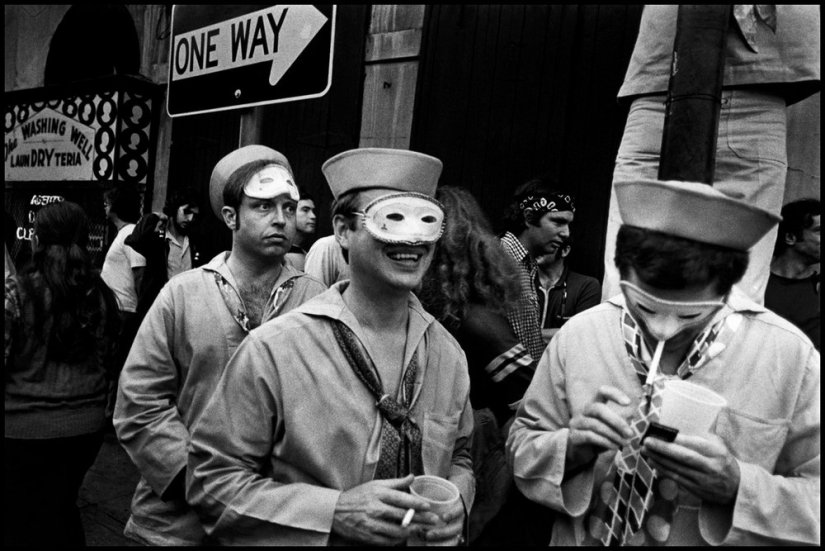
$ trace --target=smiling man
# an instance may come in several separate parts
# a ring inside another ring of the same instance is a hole
[[[210,183],[210,200],[214,212],[232,232],[232,251],[221,253],[203,267],[175,276],[161,291],[140,328],[121,375],[114,421],[119,440],[142,474],[132,502],[132,512],[124,534],[146,545],[196,545],[204,543],[204,532],[197,517],[183,497],[190,430],[200,416],[231,355],[253,328],[290,310],[326,289],[322,284],[284,264],[283,258],[295,233],[295,209],[299,197],[287,159],[276,150],[252,144],[228,154],[215,166]]]
[[[705,184],[639,180],[617,183],[616,190],[624,222],[617,237],[615,261],[622,278],[622,294],[572,318],[558,331],[538,366],[509,435],[507,446],[517,486],[531,499],[558,511],[551,545],[715,545],[820,544],[820,355],[799,329],[757,304],[734,285],[746,272],[749,250],[773,227],[779,218],[769,212],[731,198]],[[664,381],[680,379],[711,389],[727,401],[710,433],[702,435],[677,434],[671,443],[655,437],[642,438],[652,422],[658,422]]]
[[[516,334],[533,358],[538,360],[545,350],[546,342],[542,335],[538,294],[539,284],[537,258],[546,255],[555,255],[570,236],[570,225],[573,221],[575,212],[574,199],[571,195],[559,192],[556,185],[546,177],[529,181],[517,189],[513,201],[506,211],[504,217],[506,231],[501,238],[502,246],[513,257],[519,268],[522,291],[519,303],[508,312],[508,319]]]
[[[192,436],[187,497],[199,511],[207,530],[220,544],[255,545],[399,544],[414,532],[432,544],[458,538],[475,493],[469,446],[473,420],[469,399],[469,378],[464,353],[449,333],[424,310],[412,290],[418,286],[429,265],[444,222],[443,210],[433,197],[442,167],[441,161],[421,153],[386,149],[362,149],[345,152],[324,163],[323,170],[334,196],[333,221],[335,235],[349,259],[352,276],[296,310],[259,328],[238,348]],[[424,501],[407,492],[414,475],[436,475],[453,481],[463,497],[439,520]],[[409,508],[415,511],[411,525],[400,526]]]

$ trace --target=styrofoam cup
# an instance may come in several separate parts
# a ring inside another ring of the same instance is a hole
[[[669,380],[665,382],[659,419],[660,424],[675,428],[684,434],[700,436],[705,436],[710,433],[722,408],[727,405],[727,401],[723,397],[709,389],[683,380]]]
[[[440,516],[449,511],[460,498],[460,493],[456,485],[444,478],[428,475],[416,476],[410,487],[410,492],[414,495],[428,501],[431,507],[430,511]],[[459,536],[451,540],[436,543],[421,541],[416,534],[412,534],[408,540],[408,546],[450,546],[457,545],[459,541]]]

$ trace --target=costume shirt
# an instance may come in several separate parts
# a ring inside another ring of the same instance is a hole
[[[754,42],[757,51],[747,44],[736,20],[731,16],[724,65],[724,86],[758,85],[762,90],[775,88],[777,95],[783,96],[789,105],[805,98],[819,90],[820,70],[820,14],[818,5],[775,5],[776,33],[761,19],[756,22]],[[643,12],[636,44],[618,98],[624,98],[645,94],[667,93],[676,28],[678,5],[646,5]]]
[[[146,259],[139,253],[125,244],[125,240],[135,228],[135,224],[126,224],[120,229],[107,254],[101,272],[101,276],[105,283],[110,287],[117,297],[119,307],[122,312],[136,312],[138,298],[132,269],[146,266]]]
[[[707,503],[681,489],[667,545],[762,545],[774,543],[820,544],[820,355],[797,328],[748,299],[741,290],[734,289],[723,312],[743,313],[744,320],[728,346],[693,375],[690,381],[715,390],[729,402],[720,414],[715,431],[726,443],[739,463],[741,478],[735,505],[726,507]],[[529,498],[558,511],[551,545],[581,544],[589,527],[583,525],[586,512],[594,506],[615,452],[599,454],[596,463],[564,481],[565,456],[571,418],[585,410],[603,384],[616,387],[630,397],[635,406],[642,398],[642,387],[626,353],[620,318],[623,299],[619,296],[572,318],[551,341],[517,414],[506,445],[518,488]]]
[[[114,419],[119,440],[142,474],[132,502],[132,514],[125,532],[157,545],[201,544],[204,534],[196,515],[182,500],[162,501],[160,497],[180,471],[185,468],[190,430],[201,414],[231,355],[249,333],[242,327],[243,317],[229,309],[216,279],[217,273],[228,286],[227,292],[237,292],[238,286],[225,261],[229,253],[221,253],[206,266],[177,275],[164,287],[143,322],[122,371]],[[294,286],[282,307],[275,315],[286,312],[326,289],[318,282],[285,266],[272,289],[272,296],[291,281]]]
[[[337,343],[331,326],[336,319],[346,324],[363,345],[363,330],[341,297],[349,282],[341,282],[296,310],[254,330],[229,362],[217,389],[193,433],[189,459],[187,498],[198,510],[208,533],[224,545],[325,545],[345,542],[331,533],[334,510],[341,492],[372,480],[379,460],[382,421],[373,397],[354,372]],[[422,456],[424,473],[450,479],[460,489],[467,511],[473,505],[474,485],[469,446],[473,426],[466,358],[455,340],[424,309],[411,293],[404,365],[408,366],[414,352],[418,351],[418,369],[413,391],[412,416],[422,431]],[[366,357],[375,357],[367,344],[362,349]]]
[[[319,239],[312,245],[305,258],[304,271],[330,287],[337,282],[350,278],[350,271],[349,266],[343,256],[341,248],[333,234]]]

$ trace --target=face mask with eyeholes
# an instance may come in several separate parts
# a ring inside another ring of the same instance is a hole
[[[364,226],[373,237],[385,243],[415,245],[435,243],[443,233],[445,216],[442,205],[431,197],[417,193],[410,192],[390,194],[380,197],[367,205],[363,212],[354,213],[362,217]]]
[[[666,341],[682,331],[707,323],[725,304],[720,301],[698,301],[682,302],[662,300],[644,291],[637,286],[627,281],[620,282],[628,309],[638,321],[643,322],[651,336],[660,341]]]

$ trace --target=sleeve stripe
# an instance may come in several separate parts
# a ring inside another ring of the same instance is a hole
[[[493,360],[485,367],[485,371],[489,374],[494,382],[500,382],[506,377],[518,369],[527,367],[528,369],[532,363],[532,359],[523,345],[518,344],[500,355]]]

